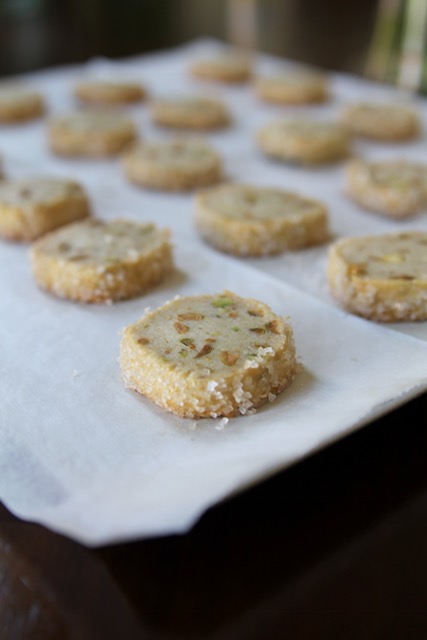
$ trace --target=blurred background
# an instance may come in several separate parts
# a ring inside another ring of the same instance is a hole
[[[331,69],[348,71],[425,92],[426,86],[426,28],[427,0],[231,0],[0,0],[0,75],[13,74],[53,65],[83,61],[98,55],[117,58],[164,48],[205,36]]]

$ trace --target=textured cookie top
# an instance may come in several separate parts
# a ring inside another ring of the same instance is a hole
[[[296,137],[309,141],[320,141],[346,137],[346,132],[343,126],[338,123],[321,121],[296,119],[284,120],[273,122],[266,126],[263,130],[270,130],[276,132],[279,136]]]
[[[400,189],[405,190],[414,187],[419,187],[427,189],[427,166],[402,160],[394,160],[390,161],[376,162],[354,161],[348,166],[348,171],[353,171],[357,170],[370,184],[380,187],[385,187],[398,190]]]
[[[53,119],[50,124],[52,129],[58,131],[62,130],[80,135],[97,133],[95,134],[112,133],[126,131],[134,132],[135,128],[133,122],[120,114],[114,112],[92,111],[82,111]]]
[[[402,280],[406,281],[419,280],[427,281],[427,232],[413,232],[411,233],[390,234],[379,236],[345,238],[337,243],[336,250],[351,267],[352,275],[364,278],[378,280]]]
[[[198,97],[186,97],[182,98],[166,98],[156,100],[152,105],[153,114],[166,115],[173,115],[177,118],[182,117],[189,118],[198,116],[202,113],[207,118],[221,116],[226,116],[228,112],[224,104],[220,101],[208,98]]]
[[[147,349],[152,350],[167,362],[173,364],[189,373],[194,372],[200,377],[210,376],[215,373],[222,377],[231,373],[238,367],[255,368],[282,348],[289,335],[289,328],[283,320],[274,314],[268,306],[255,300],[245,299],[227,291],[221,294],[182,298],[175,299],[154,312],[149,313],[130,328],[136,341]]]
[[[34,245],[46,255],[81,264],[111,266],[119,262],[133,262],[139,260],[146,253],[151,253],[156,246],[164,243],[169,235],[167,231],[160,231],[152,224],[143,224],[120,220],[109,222],[97,220],[88,220],[71,224],[45,236]]]
[[[81,186],[73,181],[54,178],[33,178],[27,179],[0,182],[0,206],[5,205],[24,208],[29,206],[40,205],[50,205],[58,201],[84,197],[84,192]]]
[[[213,160],[218,163],[220,157],[209,147],[201,141],[195,140],[183,140],[172,140],[150,143],[142,143],[133,147],[125,157],[129,160],[131,159],[137,162],[152,163],[156,166],[160,165],[166,168],[176,168],[180,169],[185,168],[193,169],[194,168],[198,169],[211,166]]]
[[[301,197],[296,194],[273,188],[262,187],[256,187],[245,185],[227,184],[202,192],[198,197],[201,204],[213,213],[226,218],[258,222],[266,221],[270,219],[300,217],[300,215],[318,206],[315,202]]]
[[[75,87],[74,91],[77,97],[84,100],[98,101],[102,102],[136,100],[140,99],[145,95],[145,91],[141,84],[136,82],[99,79],[90,79],[80,81]]]

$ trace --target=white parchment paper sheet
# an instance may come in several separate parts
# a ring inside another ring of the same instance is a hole
[[[49,174],[73,176],[83,182],[91,195],[96,215],[104,218],[125,217],[151,221],[172,228],[178,269],[173,277],[146,297],[109,307],[84,306],[58,300],[38,290],[30,277],[26,246],[0,244],[0,497],[11,510],[89,544],[100,544],[112,541],[187,530],[208,507],[224,497],[281,469],[348,433],[427,388],[427,323],[409,324],[402,329],[424,340],[348,315],[335,307],[323,286],[324,248],[261,261],[238,261],[215,252],[200,242],[191,226],[192,196],[143,192],[127,185],[116,161],[80,162],[53,159],[47,151],[43,123],[0,131],[0,143],[9,175]],[[216,292],[227,289],[268,302],[278,314],[290,316],[303,369],[291,387],[274,402],[253,415],[224,422],[183,420],[166,413],[122,385],[117,360],[120,330],[141,316],[146,306],[156,307],[174,296]],[[255,127],[278,110],[260,106],[247,88],[208,88],[209,92],[223,96],[235,111],[236,125],[229,131],[210,136],[213,145],[225,155],[227,174],[237,179],[288,187],[328,201],[335,233],[372,233],[397,225],[357,210],[340,194],[340,168],[305,170],[272,164],[259,155],[252,140]],[[153,94],[202,89],[186,76],[186,65],[195,52],[214,45],[203,43],[164,55],[152,56],[120,64],[98,61],[87,68],[94,75],[116,70],[144,80]],[[53,113],[70,109],[73,103],[69,93],[82,68],[31,75],[30,80],[44,89]],[[314,108],[315,112],[336,110],[340,99],[357,96],[358,81],[338,76],[333,82],[338,98],[328,107]],[[145,106],[131,109],[144,138],[167,135],[151,127]],[[427,228],[423,216],[398,228]],[[415,156],[424,149],[424,142],[404,147]]]

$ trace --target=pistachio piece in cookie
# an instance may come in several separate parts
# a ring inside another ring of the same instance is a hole
[[[0,236],[6,239],[26,242],[34,240],[46,233],[71,222],[90,216],[90,207],[88,199],[82,187],[75,181],[44,177],[16,180],[6,180],[0,182]]]
[[[277,254],[289,250],[295,250],[326,241],[328,237],[328,218],[325,206],[319,202],[304,198],[296,194],[278,189],[230,183],[202,191],[196,196],[195,221],[196,227],[204,240],[218,249],[239,256],[257,256]]]
[[[278,316],[264,303],[226,291],[219,294],[178,298],[153,311],[148,312],[138,321],[124,330],[120,350],[120,365],[125,386],[144,395],[164,409],[182,417],[201,418],[231,417],[249,413],[266,402],[271,401],[291,383],[296,374],[296,361],[292,327]]]
[[[376,236],[344,238],[333,244],[329,253],[327,269],[327,278],[331,293],[338,302],[352,313],[374,320],[382,322],[413,321],[427,320],[427,233],[421,231]]]
[[[110,111],[94,111],[88,110],[52,119],[49,124],[48,133],[49,146],[52,152],[61,156],[92,157],[108,157],[118,155],[126,146],[137,138],[137,131],[133,121],[118,113]]]
[[[279,160],[295,163],[310,164],[325,163],[340,160],[348,153],[350,140],[349,135],[344,126],[334,122],[289,119],[270,123],[261,128],[257,135],[258,146],[266,155]]]
[[[31,250],[31,263],[33,275],[38,285],[56,296],[82,302],[93,303],[109,303],[142,295],[150,288],[164,279],[173,269],[173,260],[168,231],[158,229],[152,224],[144,224],[121,220],[106,222],[98,220],[90,220],[79,223],[74,223],[48,234],[33,244]]]
[[[370,162],[359,160],[355,160],[348,164],[346,172],[347,192],[349,196],[363,208],[379,213],[392,218],[405,218],[415,214],[427,206],[427,166],[402,160],[397,160],[377,162]]]
[[[128,179],[134,184],[148,188],[171,191],[189,190],[198,187],[212,184],[220,180],[222,165],[219,155],[202,141],[189,139],[181,139],[139,144],[123,155],[123,168]]]

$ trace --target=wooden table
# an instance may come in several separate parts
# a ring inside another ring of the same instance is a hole
[[[22,522],[10,515],[4,507],[0,511],[0,640],[148,639],[201,638],[240,640],[279,638],[306,640],[427,640],[427,398],[426,394],[328,449],[209,511],[188,535],[152,539],[91,550],[34,524]]]

